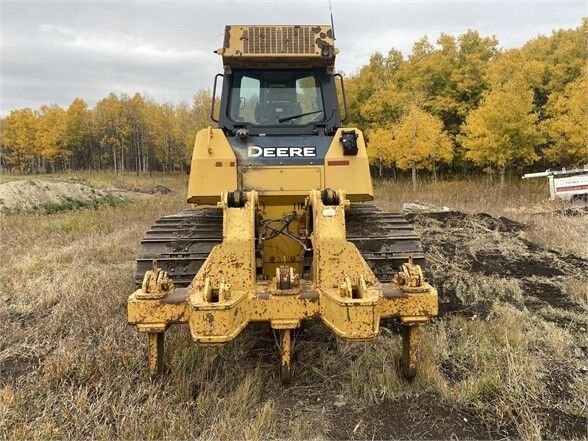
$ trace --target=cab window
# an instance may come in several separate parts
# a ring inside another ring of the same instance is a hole
[[[235,72],[231,92],[229,110],[229,117],[235,122],[262,126],[267,125],[306,125],[324,120],[325,116],[322,95],[319,82],[312,72],[302,71],[245,71],[243,72]]]

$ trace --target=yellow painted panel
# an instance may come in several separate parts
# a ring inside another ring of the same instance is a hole
[[[265,192],[284,191],[307,191],[321,188],[321,167],[282,167],[242,168],[243,190],[256,190],[263,196]]]
[[[188,192],[188,202],[205,205],[214,204],[219,201],[221,192],[237,190],[237,159],[222,130],[209,128],[200,130],[197,134],[192,158]]]
[[[373,200],[373,190],[369,167],[369,163],[366,146],[362,132],[357,129],[346,128],[342,129],[338,129],[329,148],[325,158],[325,188],[340,189],[345,190],[347,198],[353,202]],[[357,141],[358,149],[358,154],[355,156],[347,156],[343,155],[343,149],[340,139],[342,130],[354,130],[358,135]]]

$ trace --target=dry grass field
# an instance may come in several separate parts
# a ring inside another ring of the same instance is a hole
[[[146,370],[146,338],[126,324],[126,299],[133,290],[134,254],[142,234],[156,218],[183,210],[187,176],[76,174],[50,178],[89,183],[98,188],[115,187],[141,191],[124,203],[61,212],[8,214],[0,218],[0,439],[12,439],[260,439],[587,439],[588,407],[588,216],[546,202],[546,182],[513,181],[503,190],[482,180],[422,184],[415,194],[408,183],[378,182],[377,201],[384,209],[399,210],[404,202],[418,200],[451,207],[460,213],[415,216],[414,221],[425,243],[430,280],[440,289],[442,315],[423,330],[419,376],[412,382],[404,382],[394,368],[401,344],[393,322],[383,324],[381,336],[370,343],[347,343],[337,339],[319,323],[309,323],[296,334],[294,382],[283,388],[279,383],[276,342],[269,326],[250,326],[233,343],[217,348],[200,348],[192,343],[187,328],[177,327],[166,333],[168,375],[152,384]],[[168,194],[148,194],[157,184],[174,190]],[[18,178],[0,175],[0,184]]]

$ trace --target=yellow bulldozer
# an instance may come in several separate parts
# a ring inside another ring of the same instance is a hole
[[[200,130],[196,137],[191,164],[187,201],[192,208],[157,220],[141,242],[137,258],[136,291],[128,298],[128,322],[148,335],[148,355],[150,375],[159,376],[164,368],[164,332],[172,324],[188,324],[194,341],[202,345],[218,345],[232,341],[250,322],[266,322],[279,336],[281,381],[289,382],[292,374],[293,332],[308,320],[319,319],[339,337],[357,342],[377,337],[381,318],[396,318],[402,330],[403,348],[399,366],[406,379],[416,376],[417,328],[438,313],[437,291],[424,280],[421,268],[424,258],[420,240],[403,215],[384,212],[371,203],[373,195],[365,138],[359,129],[342,127],[347,111],[343,78],[334,71],[336,52],[331,26],[280,26],[238,25],[225,28],[223,47],[214,52],[222,56],[224,73],[215,75],[211,117],[218,127]],[[222,78],[221,100],[214,95]],[[341,116],[339,101],[346,113]]]

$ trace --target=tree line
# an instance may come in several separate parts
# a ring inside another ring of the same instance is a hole
[[[397,49],[391,49],[386,56],[377,52],[346,84],[351,124],[365,129],[368,140],[370,160],[381,173],[410,169],[415,180],[417,170],[429,170],[434,178],[439,167],[448,172],[476,172],[481,170],[500,176],[502,180],[509,169],[519,171],[532,165],[536,168],[555,168],[579,166],[588,163],[588,97],[587,46],[588,23],[585,17],[576,29],[554,31],[550,36],[540,36],[529,41],[520,48],[502,51],[495,37],[483,37],[471,30],[456,37],[442,33],[434,45],[425,36],[414,44],[411,54],[405,59]]]
[[[554,31],[550,36],[538,36],[517,49],[502,50],[496,37],[482,37],[473,29],[456,37],[442,33],[434,44],[426,36],[415,43],[407,58],[394,48],[385,55],[377,52],[353,75],[346,75],[346,91],[349,118],[345,125],[365,129],[370,160],[379,175],[393,174],[400,170],[410,170],[416,182],[417,170],[427,170],[434,179],[438,173],[471,173],[483,171],[499,175],[502,179],[509,169],[520,170],[533,164],[535,168],[573,167],[588,163],[588,91],[587,50],[588,20],[584,19],[578,28]],[[161,104],[139,93],[132,96],[110,94],[90,109],[83,99],[77,98],[65,109],[55,105],[45,105],[38,109],[16,109],[0,121],[0,167],[11,172],[29,173],[67,170],[162,171],[183,171],[189,163],[196,132],[210,124],[210,92],[200,89],[189,103]]]
[[[12,172],[27,173],[50,172],[68,170],[103,170],[147,172],[152,171],[184,171],[189,163],[196,132],[209,124],[210,98],[208,91],[202,90],[195,94],[191,104],[183,103],[175,105],[168,103],[160,104],[138,92],[133,96],[110,94],[90,109],[83,99],[75,98],[66,110],[56,105],[46,105],[37,110],[26,108],[14,110],[1,121],[0,152],[0,163],[2,168]]]

